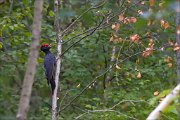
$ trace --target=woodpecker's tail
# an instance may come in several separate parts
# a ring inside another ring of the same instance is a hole
[[[56,87],[55,80],[51,79],[53,80],[50,80],[51,88],[52,92],[52,96],[53,95],[55,87]]]

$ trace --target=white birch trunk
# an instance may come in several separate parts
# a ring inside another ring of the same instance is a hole
[[[156,109],[152,111],[146,120],[158,120],[160,116],[162,111],[169,106],[170,103],[179,95],[180,95],[180,84],[178,84],[171,92],[171,93],[167,95],[163,101],[157,106],[159,107],[156,107]]]
[[[55,88],[54,93],[52,97],[52,120],[56,120],[57,118],[57,98],[58,84],[61,67],[61,60],[60,56],[62,52],[62,38],[60,32],[60,28],[58,16],[58,0],[54,0],[54,8],[55,18],[54,22],[55,28],[57,39],[58,44],[57,45],[57,52],[56,61],[57,59],[56,63],[56,67],[55,80],[56,87]]]

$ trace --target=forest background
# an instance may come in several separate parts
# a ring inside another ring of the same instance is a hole
[[[176,53],[180,48],[176,40],[176,10],[177,5],[175,0],[161,0],[157,1],[151,0],[60,0],[58,15],[63,43],[62,48],[61,60],[62,60],[59,84],[57,105],[58,107],[58,119],[120,119],[144,120],[149,114],[165,97],[177,84],[177,71],[176,73],[177,63]],[[0,119],[5,120],[15,120],[17,111],[29,52],[32,39],[32,26],[33,20],[34,0],[0,0]],[[47,120],[51,119],[50,88],[48,87],[43,68],[43,59],[44,55],[41,51],[39,54],[37,68],[34,80],[28,116],[28,120]],[[41,36],[41,44],[48,43],[52,46],[51,50],[54,55],[56,54],[57,40],[54,28],[54,2],[50,0],[44,0],[42,15]],[[176,107],[178,103],[176,98],[171,105],[162,112],[161,120],[177,120],[178,114]]]

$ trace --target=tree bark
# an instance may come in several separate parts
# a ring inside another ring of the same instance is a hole
[[[52,120],[56,120],[57,118],[57,96],[58,84],[60,72],[61,64],[61,56],[60,58],[62,51],[62,38],[60,32],[60,28],[58,16],[58,0],[54,0],[54,8],[55,18],[54,22],[55,28],[57,39],[58,44],[57,47],[56,65],[56,69],[55,80],[56,85],[53,96],[52,97]]]
[[[177,43],[179,47],[180,45],[180,0],[177,0],[176,13],[176,41]],[[177,84],[180,84],[180,51],[177,51],[176,59],[177,61]],[[178,116],[179,120],[180,120],[180,105],[177,106]],[[179,101],[180,103],[180,98]]]
[[[172,101],[177,97],[178,97],[178,96],[180,93],[180,84],[178,84],[171,92],[171,93],[167,95],[165,99],[157,106],[159,107],[155,107],[157,108],[151,112],[151,113],[146,120],[158,120],[160,116],[162,111],[169,106]]]
[[[178,4],[176,12],[176,41],[179,46],[180,46],[180,7],[179,9],[180,5],[180,0],[177,0]],[[177,76],[177,82],[180,83],[180,51],[177,51],[177,74],[178,78]]]
[[[0,0],[0,4],[1,4],[7,1],[5,0]]]
[[[32,87],[34,79],[34,77],[36,70],[37,59],[39,55],[39,47],[40,41],[41,23],[42,16],[41,11],[42,13],[43,0],[36,0],[34,4],[35,7],[34,10],[33,26],[32,33],[32,42],[28,59],[27,66],[23,82],[23,86],[22,88],[21,95],[20,99],[19,106],[16,118],[18,119],[16,120],[25,120],[27,117],[27,113],[29,108],[29,104],[31,95]]]

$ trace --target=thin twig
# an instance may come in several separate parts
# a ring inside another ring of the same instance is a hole
[[[100,26],[103,22],[104,20],[103,18],[102,20],[96,28],[91,32],[77,41],[70,46],[63,52],[62,53],[60,56],[61,57],[70,49],[82,40],[93,34]]]
[[[9,16],[11,12],[13,7],[14,0],[10,0],[10,4],[11,2],[8,14]]]
[[[67,90],[60,103],[59,108],[60,108],[63,101],[66,97],[69,92],[73,90]]]
[[[144,102],[149,104],[147,101],[143,100],[123,100],[121,101],[110,108],[108,109],[112,109],[111,110],[115,108],[117,106],[125,102]]]
[[[107,2],[105,1],[107,0],[103,1],[103,3],[97,6],[93,6],[88,9],[76,18],[66,29],[62,32],[62,36],[76,23],[83,15],[91,10],[96,9],[102,6]]]
[[[96,30],[96,27],[92,27],[94,28],[91,28],[79,34],[72,37],[64,42],[62,43],[65,44],[76,38],[81,36],[89,32],[92,32],[95,28]],[[110,24],[106,24],[108,25],[97,28],[97,30],[100,30],[110,26]],[[104,24],[105,23],[101,24],[104,25]]]
[[[76,42],[72,44],[69,48],[65,50],[65,52],[63,52],[63,54],[69,50],[70,49],[75,45],[78,43],[78,40],[80,43],[80,41],[89,36],[95,32],[95,30],[99,30],[105,28],[103,27],[98,26],[100,27],[96,28],[98,27],[91,28],[88,30],[87,30],[84,32],[74,36],[65,42],[62,43],[65,44],[69,42],[75,38],[76,38],[86,33],[90,32],[90,33],[83,37],[79,40],[78,39],[77,43]],[[132,7],[133,6],[129,6],[123,10],[120,12],[119,12],[111,17],[111,18],[108,19],[108,21],[119,15],[121,13],[122,13],[128,9]],[[107,24],[107,22],[103,22],[105,23],[102,23],[102,25]],[[124,4],[124,1],[123,4],[121,6],[125,5]],[[106,27],[109,26],[108,24]]]
[[[89,110],[86,112],[76,117],[75,120],[76,120],[85,115],[90,113],[103,112],[113,112],[118,113],[118,114],[126,117],[134,120],[139,120],[135,118],[127,115],[118,111],[114,110],[105,109],[103,110]]]

